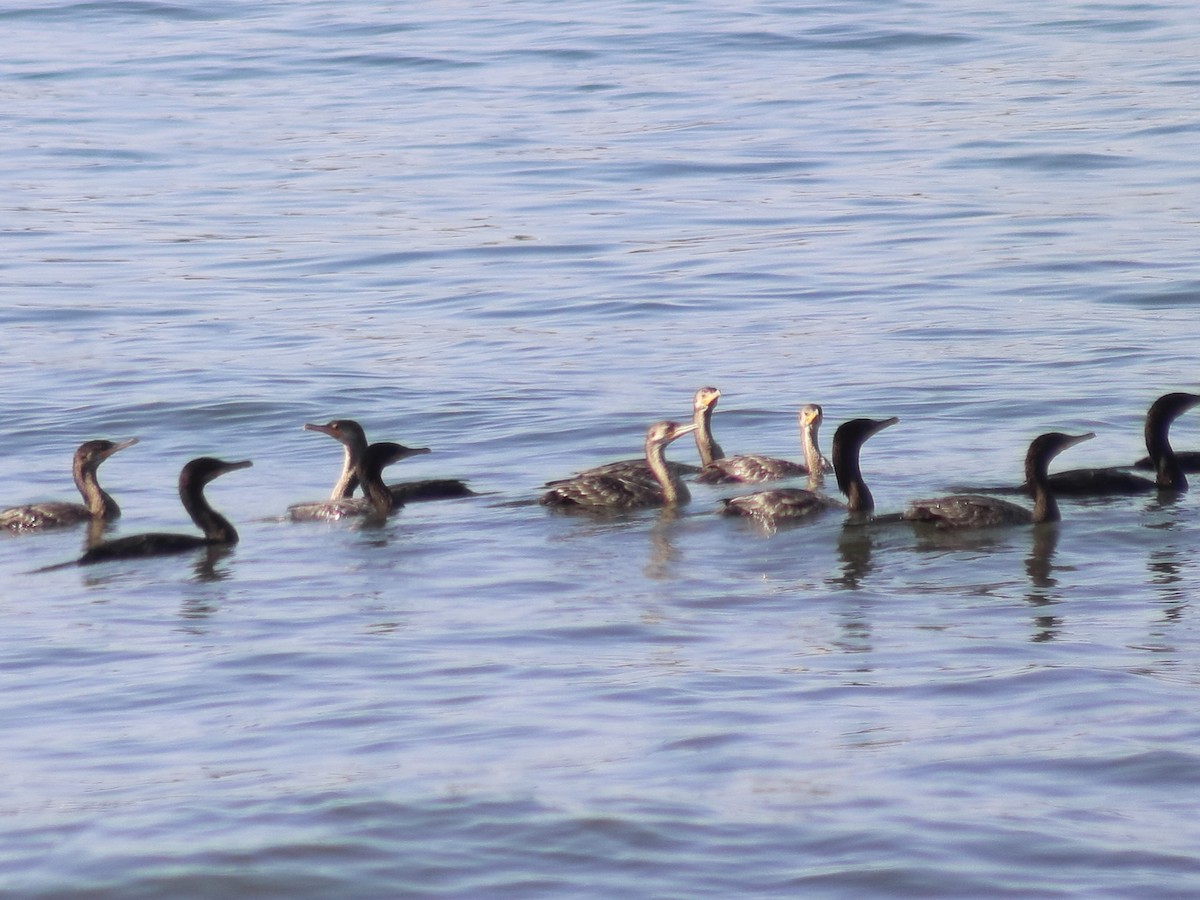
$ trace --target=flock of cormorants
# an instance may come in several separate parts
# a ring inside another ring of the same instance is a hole
[[[1049,464],[1061,451],[1095,436],[1092,432],[1074,436],[1051,431],[1032,440],[1025,458],[1025,480],[1021,485],[974,488],[947,496],[913,501],[903,513],[873,518],[874,502],[860,469],[860,452],[867,439],[900,420],[857,418],[844,423],[834,433],[830,462],[820,452],[817,440],[823,412],[816,404],[804,405],[799,414],[803,463],[754,454],[726,456],[712,434],[712,416],[721,392],[706,386],[695,392],[691,423],[661,421],[648,427],[643,457],[606,464],[546,484],[539,503],[556,510],[592,512],[671,506],[689,501],[685,477],[706,484],[738,483],[755,484],[805,476],[808,486],[764,490],[721,500],[721,513],[748,518],[769,528],[839,508],[860,521],[906,521],[946,529],[1056,522],[1060,517],[1055,495],[1094,496],[1187,490],[1186,472],[1200,471],[1200,452],[1175,453],[1168,438],[1172,422],[1182,413],[1200,404],[1200,394],[1176,392],[1160,396],[1147,411],[1144,433],[1148,457],[1128,465],[1048,473]],[[238,541],[237,530],[205,499],[204,486],[222,474],[251,466],[251,461],[228,462],[205,456],[186,463],[178,479],[182,505],[203,534],[147,533],[105,540],[102,529],[121,514],[118,505],[99,485],[97,471],[106,458],[138,442],[136,438],[121,442],[88,440],[74,453],[73,476],[84,503],[44,502],[0,510],[0,529],[15,533],[89,524],[88,550],[71,564],[87,565],[117,559],[178,553],[197,548],[231,546]],[[329,435],[344,445],[343,469],[327,501],[292,505],[287,514],[291,520],[383,519],[409,502],[469,496],[475,493],[460,479],[436,479],[385,484],[382,471],[394,462],[430,451],[390,442],[369,443],[362,427],[353,420],[337,419],[324,424],[305,424],[306,429]],[[692,433],[700,458],[699,467],[666,461],[665,449],[672,441]],[[845,504],[822,491],[824,476],[832,471]],[[993,495],[1025,494],[1034,500],[1031,509]],[[1136,469],[1153,471],[1153,479],[1136,473]]]

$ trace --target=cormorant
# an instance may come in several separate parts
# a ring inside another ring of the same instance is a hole
[[[357,421],[348,419],[336,419],[324,424],[305,423],[304,429],[327,434],[340,442],[344,449],[343,469],[331,492],[330,500],[338,500],[352,497],[360,483],[355,473],[356,464],[369,445],[363,428]],[[425,479],[395,483],[388,486],[392,492],[397,505],[418,501],[448,499],[475,495],[473,491],[461,479]],[[427,448],[410,448],[408,456],[432,452]]]
[[[942,529],[972,528],[1019,524],[1037,524],[1060,521],[1060,515],[1054,494],[1053,480],[1048,476],[1048,467],[1051,460],[1063,450],[1094,437],[1094,432],[1075,436],[1053,432],[1040,435],[1031,442],[1025,458],[1026,481],[1034,486],[1034,503],[1033,511],[996,497],[973,494],[957,494],[939,498],[913,501],[902,515],[903,519],[915,522],[928,522]]]
[[[833,466],[839,489],[847,498],[846,510],[853,513],[871,513],[874,508],[874,500],[861,474],[860,455],[862,445],[875,434],[899,421],[897,416],[882,420],[854,419],[842,424],[835,432],[832,446]],[[811,490],[795,488],[784,488],[759,492],[722,500],[724,514],[748,517],[762,524],[772,526],[782,521],[806,518],[827,509],[843,507],[837,500]]]
[[[683,424],[663,420],[649,427],[645,440],[645,460],[653,479],[637,474],[604,472],[584,474],[556,483],[542,495],[540,502],[547,507],[577,510],[614,510],[682,504],[690,499],[689,492],[678,476],[670,470],[664,452],[667,445],[681,436],[694,432],[697,427],[695,423]]]
[[[210,457],[192,459],[182,468],[178,483],[179,495],[185,509],[193,521],[203,532],[203,536],[173,533],[147,533],[131,535],[94,544],[77,561],[80,566],[121,559],[173,554],[206,547],[231,546],[238,542],[239,537],[233,525],[211,507],[203,492],[207,484],[222,474],[251,466],[251,461],[228,462]]]
[[[391,489],[383,481],[382,472],[385,467],[413,455],[425,452],[424,448],[409,448],[393,442],[378,442],[368,446],[366,450],[356,456],[353,474],[356,482],[362,485],[365,496],[358,498],[346,497],[318,503],[298,504],[289,507],[289,516],[295,521],[332,521],[349,518],[375,517],[383,519],[402,506]]]
[[[1200,403],[1200,395],[1178,392],[1160,396],[1150,407],[1145,418],[1144,439],[1149,455],[1134,465],[1156,472],[1153,480],[1129,471],[1130,466],[1101,467],[1066,470],[1049,475],[1049,484],[1056,495],[1080,497],[1110,496],[1143,493],[1157,490],[1186,491],[1188,487],[1184,466],[1170,445],[1169,432],[1172,423],[1179,415]],[[1020,486],[971,488],[973,493],[1033,495],[1033,487],[1028,478]]]
[[[701,463],[700,467],[674,461],[667,461],[668,469],[677,477],[699,473],[703,466],[722,456],[723,452],[712,436],[711,425],[712,414],[721,395],[717,388],[705,386],[697,390],[693,398],[693,423],[697,426],[694,435]],[[543,486],[552,487],[587,476],[612,475],[624,478],[640,477],[649,481],[655,479],[644,456],[603,464],[580,471],[569,477],[548,482]]]
[[[818,445],[818,432],[823,419],[822,408],[816,404],[808,404],[801,408],[798,418],[805,463],[755,454],[748,454],[717,458],[703,467],[696,480],[702,483],[760,483],[811,474],[820,476],[831,468],[828,461],[821,455]]]
[[[138,437],[124,441],[92,440],[85,442],[78,447],[73,458],[73,476],[75,484],[84,500],[84,505],[63,501],[50,501],[9,508],[0,511],[0,529],[16,532],[23,532],[69,526],[90,521],[110,522],[120,517],[120,509],[112,497],[99,486],[97,473],[98,467],[113,454],[137,443]]]

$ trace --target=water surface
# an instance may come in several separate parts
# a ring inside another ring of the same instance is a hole
[[[1190,789],[1200,777],[1195,552],[1200,516],[1193,496],[1066,504],[1060,527],[940,540],[899,527],[846,530],[837,516],[770,536],[712,514],[725,488],[697,486],[685,511],[580,520],[524,504],[546,479],[637,451],[650,421],[686,417],[695,387],[721,387],[716,435],[728,451],[799,455],[794,414],[806,401],[824,404],[826,449],[836,423],[859,415],[903,420],[868,444],[862,463],[881,512],[962,481],[1018,481],[1025,445],[1040,431],[1098,432],[1061,464],[1123,463],[1141,455],[1144,410],[1166,390],[1194,390],[1200,246],[1195,165],[1198,25],[1188,4],[1011,3],[992,12],[935,4],[514,3],[498,7],[305,0],[291,3],[25,3],[2,11],[0,407],[0,505],[70,496],[69,455],[89,437],[142,438],[101,471],[125,512],[113,533],[188,528],[173,487],[181,464],[202,453],[255,461],[209,490],[243,536],[228,555],[31,573],[79,553],[80,532],[0,539],[3,813],[0,884],[24,897],[387,896],[1193,896],[1200,888],[1200,841]],[[357,417],[373,436],[434,448],[401,467],[410,477],[467,476],[484,497],[407,508],[381,529],[280,523],[287,503],[324,497],[338,472],[338,449],[302,422]],[[1174,428],[1177,447],[1200,447],[1195,412]]]

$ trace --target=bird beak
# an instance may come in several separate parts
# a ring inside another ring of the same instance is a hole
[[[1069,447],[1092,439],[1096,436],[1094,432],[1090,432],[1076,436],[1071,436],[1065,446]]]
[[[303,425],[303,430],[308,430],[322,433],[330,436],[334,436],[334,430],[331,426],[322,424],[307,423]]]
[[[106,456],[110,456],[119,451],[139,443],[139,437],[134,437],[127,440],[115,443]]]

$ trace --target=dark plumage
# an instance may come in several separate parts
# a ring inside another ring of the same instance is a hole
[[[913,501],[901,516],[905,520],[930,523],[941,529],[973,528],[1022,524],[1037,524],[1059,521],[1060,515],[1048,470],[1050,461],[1065,449],[1094,437],[1093,433],[1073,436],[1055,432],[1041,435],[1031,442],[1025,458],[1026,481],[1034,486],[1034,506],[1032,511],[1013,503],[995,497],[972,494],[959,494],[938,498]]]
[[[785,459],[753,454],[738,455],[717,458],[703,467],[696,480],[702,483],[760,483],[813,474],[820,476],[831,467],[820,453],[818,445],[818,432],[823,419],[822,408],[816,404],[808,404],[801,408],[798,418],[805,463],[800,463]]]
[[[1183,472],[1190,474],[1200,473],[1200,451],[1174,451],[1177,462]],[[1155,471],[1155,465],[1148,455],[1137,460],[1133,467],[1143,471]]]
[[[204,494],[205,485],[224,473],[252,466],[251,461],[228,462],[209,457],[201,457],[190,461],[183,468],[179,476],[178,489],[182,503],[192,520],[203,531],[203,536],[172,533],[151,533],[137,534],[98,543],[89,548],[77,562],[82,566],[112,560],[172,554],[205,547],[232,546],[238,542],[239,537],[233,525],[211,507]]]
[[[874,500],[861,474],[860,455],[862,446],[873,435],[899,421],[895,416],[884,420],[854,419],[842,424],[835,433],[832,449],[833,465],[840,491],[847,497],[846,510],[856,513],[868,513],[874,510]],[[838,501],[814,491],[796,488],[786,488],[759,492],[722,500],[724,514],[748,517],[762,524],[772,526],[782,521],[806,518],[828,509],[842,507]]]
[[[1066,470],[1049,475],[1049,483],[1055,495],[1081,497],[1111,496],[1143,493],[1159,490],[1187,491],[1188,485],[1185,473],[1188,469],[1170,446],[1169,429],[1178,416],[1200,403],[1200,395],[1177,392],[1160,396],[1150,407],[1145,418],[1144,439],[1149,455],[1134,466],[1156,472],[1153,479],[1128,471],[1131,466],[1101,467]],[[1027,475],[1026,481],[1018,486],[972,488],[973,493],[1034,495],[1034,488]]]
[[[601,472],[585,473],[554,484],[540,499],[541,505],[566,510],[616,510],[682,504],[690,499],[688,489],[669,468],[664,453],[666,446],[677,438],[697,430],[695,422],[685,425],[664,420],[649,427],[645,441],[645,459],[652,478],[639,473],[619,472]]]
[[[75,484],[84,501],[84,505],[63,501],[50,501],[9,508],[0,511],[0,529],[12,532],[24,532],[64,527],[91,521],[109,522],[121,516],[119,506],[98,484],[98,467],[116,452],[138,443],[137,437],[125,441],[89,440],[78,447],[73,458],[73,476]]]

